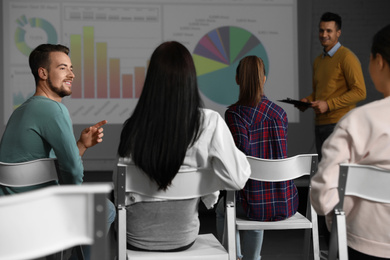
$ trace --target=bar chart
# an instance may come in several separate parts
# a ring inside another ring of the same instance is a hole
[[[73,3],[63,7],[64,12],[63,29],[63,39],[66,45],[70,47],[70,55],[75,76],[72,87],[72,95],[64,99],[74,122],[82,122],[86,117],[91,121],[97,121],[106,118],[112,123],[122,123],[129,115],[136,105],[141,94],[150,57],[154,49],[162,42],[160,16],[160,8],[156,6],[112,5],[101,5],[93,6]]]
[[[121,58],[108,58],[108,46],[107,42],[95,42],[95,31],[93,26],[83,26],[83,34],[70,34],[70,41],[71,57],[75,75],[81,75],[81,77],[76,77],[73,84],[73,90],[71,98],[76,99],[85,98],[83,99],[104,98],[134,98],[138,99],[142,91],[146,70],[146,62],[140,66],[136,66],[127,73],[121,73]]]

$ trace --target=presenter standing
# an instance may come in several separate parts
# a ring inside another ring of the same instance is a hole
[[[315,113],[315,140],[319,161],[323,158],[321,150],[324,142],[332,133],[338,121],[351,110],[356,107],[356,103],[366,98],[366,89],[364,79],[360,62],[354,53],[340,44],[339,39],[341,32],[342,20],[340,16],[334,13],[327,12],[322,15],[319,25],[319,39],[323,48],[323,53],[316,57],[313,66],[313,76],[312,81],[313,92],[308,96],[302,99],[303,102],[311,102],[311,107]],[[323,216],[319,216],[318,219],[320,236],[324,237],[327,244],[329,239],[329,233],[325,224],[325,220]],[[297,106],[301,111],[305,111],[309,107]]]
[[[323,48],[323,53],[316,57],[313,66],[313,92],[308,96],[300,100],[311,103],[311,107],[315,113],[315,131],[316,149],[321,161],[321,148],[323,143],[333,131],[336,124],[344,115],[355,107],[357,102],[364,100],[366,97],[366,89],[364,79],[360,62],[354,53],[346,47],[342,46],[339,40],[341,33],[342,20],[340,16],[333,13],[327,12],[322,15],[319,25],[319,39]],[[298,107],[301,111],[305,111],[307,107]]]
[[[328,227],[331,227],[334,207],[339,201],[338,191],[339,171],[339,163],[348,163],[375,166],[386,170],[390,170],[390,123],[389,119],[390,103],[390,23],[376,33],[372,40],[369,68],[369,73],[376,90],[383,95],[383,99],[377,100],[354,109],[341,119],[336,126],[334,132],[323,145],[323,158],[318,167],[318,171],[311,180],[310,198],[313,206],[318,214],[326,216]],[[344,208],[346,220],[346,231],[349,259],[381,260],[390,259],[390,207],[385,203],[379,203],[353,196],[346,195],[344,199]]]

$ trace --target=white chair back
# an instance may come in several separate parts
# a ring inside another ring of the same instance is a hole
[[[44,183],[55,180],[59,180],[58,167],[57,160],[53,158],[44,158],[31,161],[16,163],[8,163],[0,162],[0,184],[5,186],[14,187],[23,187],[35,185]]]
[[[348,164],[340,164],[338,194],[339,192],[339,203],[335,206],[332,225],[329,248],[329,255],[328,259],[348,260],[346,221],[345,213],[343,209],[345,195],[353,196],[379,203],[390,203],[390,190],[388,187],[388,183],[390,183],[390,170],[386,170],[373,166],[368,165]]]
[[[92,245],[91,252],[91,259],[108,259],[108,252],[106,238],[107,219],[106,214],[106,197],[112,188],[109,184],[98,184],[94,185],[73,185],[53,186],[28,192],[0,197],[0,206],[1,210],[0,219],[0,259],[14,260],[31,259],[46,256],[79,245]]]
[[[316,154],[303,154],[283,159],[279,159],[275,160],[258,158],[249,156],[247,156],[248,161],[250,164],[252,172],[250,178],[256,180],[260,181],[273,182],[277,182],[291,180],[307,175],[314,174],[317,166],[315,159]]]
[[[135,259],[197,259],[196,256],[200,259],[228,259],[228,253],[213,235],[201,235],[190,249],[182,252],[168,253],[148,252],[134,251],[126,249],[126,219],[125,196],[126,192],[134,192],[140,194],[162,199],[177,200],[196,198],[216,192],[224,187],[222,183],[213,172],[206,170],[189,169],[180,171],[173,180],[167,191],[159,190],[157,184],[151,181],[149,177],[141,170],[133,164],[124,164],[118,163],[117,168],[115,190],[114,188],[117,209],[118,225],[118,260]]]
[[[234,191],[227,191],[226,211],[228,231],[228,235],[225,231],[224,238],[224,244],[229,244],[229,256],[236,256],[236,235],[230,230],[270,230],[293,229],[306,229],[304,248],[304,255],[305,259],[309,259],[310,247],[310,236],[312,239],[314,258],[316,260],[320,259],[319,239],[318,232],[317,215],[308,198],[307,202],[306,215],[303,215],[298,212],[293,216],[285,220],[264,222],[237,218],[235,215],[235,196]],[[275,182],[293,180],[303,176],[309,176],[309,181],[306,183],[309,189],[310,177],[314,175],[317,170],[318,158],[318,154],[303,154],[283,159],[262,159],[249,156],[247,157],[251,167],[252,172],[250,178],[258,181]]]

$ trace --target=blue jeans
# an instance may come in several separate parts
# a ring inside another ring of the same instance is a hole
[[[107,231],[106,235],[109,232],[111,224],[115,221],[116,215],[116,208],[114,204],[109,200],[107,198]],[[91,249],[90,245],[84,245],[82,246],[81,246],[85,260],[90,260],[91,254]],[[71,257],[70,256],[69,260],[78,260],[77,254],[76,253],[73,249]]]
[[[237,257],[241,259],[243,256],[245,260],[260,260],[262,256],[260,256],[263,240],[264,230],[244,230],[237,232],[236,236],[237,246]],[[218,203],[216,209],[216,221],[217,235],[220,242],[222,242],[222,237],[224,228],[225,218],[225,212],[224,197]],[[241,204],[242,203],[236,203],[236,216],[240,218],[246,218],[246,215]]]

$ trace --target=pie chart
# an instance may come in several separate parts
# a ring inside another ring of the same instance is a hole
[[[235,81],[236,69],[240,60],[247,56],[254,55],[263,59],[267,75],[269,66],[268,57],[264,47],[258,38],[248,31],[242,28],[233,26],[225,26],[214,29],[202,37],[195,47],[193,53],[193,57],[197,73],[198,85],[201,92],[212,101],[222,105],[230,105],[234,103],[238,100],[239,88]]]
[[[40,35],[32,35],[26,36],[35,28],[41,30],[45,35],[46,33],[47,43],[56,44],[57,42],[57,33],[55,28],[47,20],[40,18],[31,18],[27,19],[25,15],[23,15],[17,20],[18,26],[15,32],[14,38],[17,49],[24,55],[29,56],[29,55],[35,46],[31,46],[26,42],[26,38],[33,38],[38,39],[35,41],[40,41],[42,40]]]

